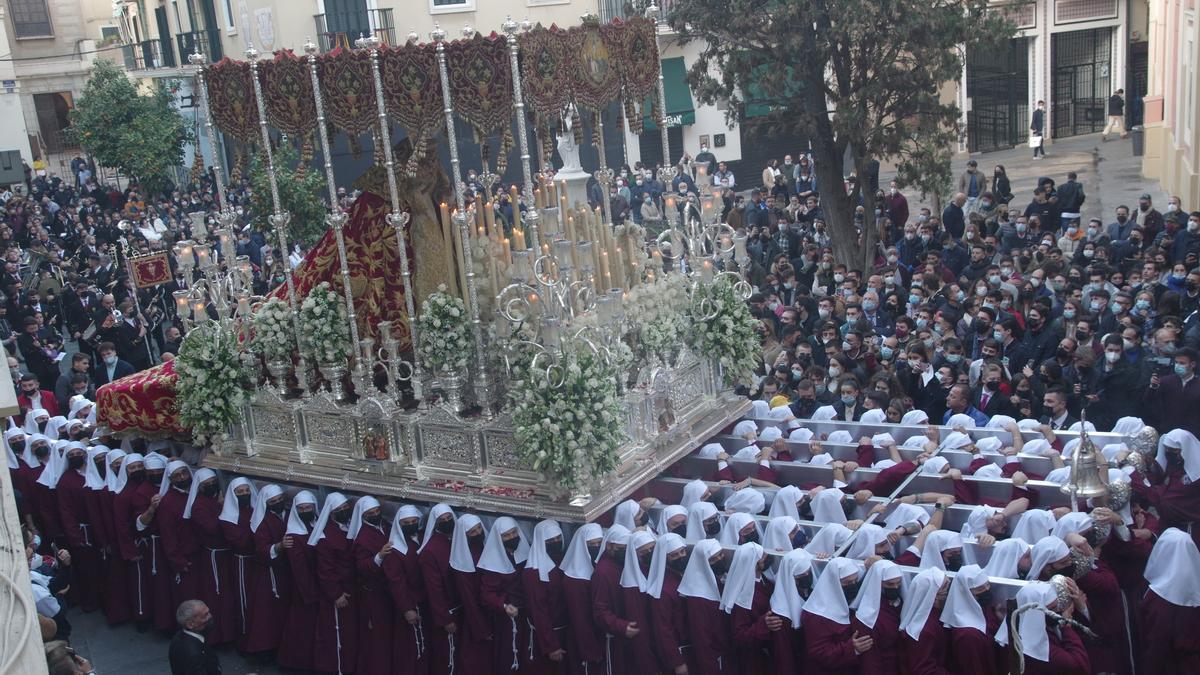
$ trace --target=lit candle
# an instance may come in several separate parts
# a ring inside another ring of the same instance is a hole
[[[442,202],[439,207],[440,218],[442,223],[449,225],[451,223],[449,210],[446,202]]]
[[[657,267],[661,269],[663,266],[663,260],[661,252],[657,248],[652,251],[652,257]]]
[[[211,264],[209,246],[201,244],[194,247],[198,264],[201,270],[207,270]]]
[[[498,233],[495,218],[495,211],[493,203],[489,201],[483,204],[484,214],[484,221],[486,226],[487,236],[494,241],[499,241],[501,238]]]
[[[674,195],[668,195],[664,198],[665,200],[665,208],[668,213],[673,212],[676,208],[676,199]]]
[[[175,303],[177,316],[182,317],[188,316],[189,299],[187,291],[179,290],[172,293]]]
[[[192,301],[192,314],[193,320],[197,323],[204,322],[208,318],[206,309],[207,305],[205,300],[201,298],[198,298]]]
[[[705,259],[702,264],[701,269],[701,277],[703,281],[707,283],[712,281],[714,277],[714,268],[711,260]]]
[[[571,241],[575,241],[577,239],[576,234],[574,217],[569,215],[566,217],[566,238]]]
[[[514,248],[518,251],[522,251],[526,250],[526,246],[525,237],[523,232],[523,228],[514,228],[513,233]]]
[[[561,187],[559,192],[559,196],[563,203],[566,204],[568,197],[567,183],[565,179],[560,182]]]
[[[609,264],[609,254],[607,250],[602,250],[600,254],[600,271],[602,280],[605,288],[610,288],[612,284],[611,274]]]
[[[565,188],[565,182],[564,180],[563,189],[559,194],[559,200],[560,218],[564,214],[569,210],[568,205],[567,196]]]
[[[506,266],[511,266],[511,244],[510,239],[504,237],[503,242],[502,250]]]
[[[519,194],[517,186],[515,184],[510,187],[510,197],[513,214],[512,228],[515,230],[521,226],[521,216],[519,200]]]
[[[534,189],[534,199],[535,207],[540,211],[543,207],[543,203],[542,199],[543,197],[542,193],[540,189]]]

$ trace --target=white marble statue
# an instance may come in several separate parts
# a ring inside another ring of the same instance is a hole
[[[583,172],[579,154],[579,146],[575,141],[573,130],[574,118],[573,111],[568,110],[563,119],[565,129],[563,133],[557,135],[557,147],[563,166],[559,169],[559,173],[578,173]]]

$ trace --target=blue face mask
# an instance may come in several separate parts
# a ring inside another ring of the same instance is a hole
[[[1076,313],[1074,309],[1064,309],[1062,316],[1066,319],[1073,319]]]
[[[998,341],[1003,342],[1004,338],[1003,332],[999,331],[993,331],[993,338]]]
[[[916,329],[921,330],[927,328],[928,324],[928,320],[923,318],[918,318],[916,321]]]
[[[851,405],[855,403],[856,397],[852,395],[841,395],[841,401],[846,405]]]
[[[964,301],[966,297],[966,293],[963,291],[959,291],[956,295],[956,299],[959,303]]]
[[[885,360],[890,360],[894,353],[893,349],[884,345],[880,350],[881,357]]]
[[[908,297],[908,303],[911,305],[918,305],[921,301],[921,296],[913,294]]]
[[[1181,378],[1186,376],[1188,372],[1187,366],[1180,364],[1174,364],[1174,370],[1175,374]]]
[[[1119,314],[1121,311],[1121,306],[1115,304],[1110,306],[1110,308],[1113,314]]]
[[[1146,300],[1138,300],[1135,304],[1136,309],[1140,311],[1144,311],[1150,309],[1150,302]]]
[[[961,361],[962,355],[960,354],[946,354],[945,356],[946,360],[950,363],[955,364]]]
[[[863,303],[863,309],[868,312],[874,311],[878,305],[872,301],[867,301]]]

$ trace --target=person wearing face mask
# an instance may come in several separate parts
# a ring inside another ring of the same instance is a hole
[[[591,580],[595,566],[594,561],[600,553],[604,535],[601,527],[594,523],[587,523],[576,529],[559,566],[563,573],[562,588],[568,619],[567,650],[571,659],[570,672],[582,672],[601,667],[605,657],[606,641],[593,619],[591,600]]]
[[[568,671],[567,645],[568,610],[563,595],[563,573],[560,567],[564,560],[564,539],[561,526],[553,520],[543,520],[535,526],[526,561],[521,574],[521,588],[526,605],[529,648],[520,655],[520,671],[542,675],[562,675]]]
[[[201,548],[196,527],[185,520],[185,511],[188,505],[193,481],[191,470],[183,461],[174,460],[167,465],[158,495],[160,499],[154,516],[162,542],[170,593],[170,606],[176,606],[186,600],[199,597],[199,578],[206,567],[202,563]],[[159,560],[158,565],[162,566],[163,560]]]
[[[1161,433],[1177,429],[1184,429],[1194,436],[1200,435],[1200,417],[1194,413],[1200,409],[1200,380],[1196,379],[1197,351],[1186,347],[1174,351],[1171,374],[1161,374],[1155,369],[1144,398],[1148,418]]]
[[[528,652],[528,623],[527,604],[522,585],[523,566],[529,554],[529,545],[515,520],[507,516],[498,518],[493,522],[477,564],[480,606],[490,624],[492,654],[491,663],[495,664],[495,673],[520,669],[522,654]]]
[[[418,550],[418,560],[430,608],[430,634],[427,640],[430,668],[433,673],[445,673],[451,669],[455,659],[454,640],[461,624],[462,614],[450,564],[451,540],[456,522],[454,511],[447,504],[438,504],[431,509],[428,515],[422,542]]]
[[[313,524],[308,543],[314,549],[315,579],[319,597],[314,637],[312,639],[313,669],[328,672],[347,672],[355,667],[358,649],[357,607],[354,602],[355,580],[355,562],[352,539],[347,536],[354,508],[345,496],[335,492],[327,496],[319,517]]]
[[[356,624],[386,636],[393,635],[395,616],[393,603],[387,592],[388,581],[382,565],[389,556],[396,555],[383,519],[380,503],[373,496],[363,496],[356,501],[346,535],[350,541],[354,567],[355,594],[352,603],[357,609]],[[365,642],[358,650],[354,673],[380,675],[395,672],[391,650],[367,647]]]
[[[38,479],[38,483],[49,487],[55,499],[67,546],[76,560],[76,583],[71,584],[71,600],[87,611],[95,611],[99,604],[98,588],[100,579],[98,575],[100,560],[98,532],[91,519],[85,477],[88,460],[88,454],[82,444],[72,443],[67,447],[63,461],[50,463]]]
[[[308,670],[313,668],[314,660],[313,652],[317,618],[319,614],[322,592],[318,587],[316,550],[309,542],[318,514],[316,497],[308,490],[302,490],[294,495],[287,517],[281,557],[285,559],[294,587],[291,601],[287,605],[286,616],[280,628],[279,648],[276,655],[276,662],[282,668]]]
[[[392,647],[392,672],[405,675],[428,672],[428,654],[426,645],[427,617],[429,613],[424,585],[421,579],[417,548],[421,541],[420,510],[408,504],[399,507],[393,517],[388,542],[391,550],[380,560],[390,601],[394,613]]]
[[[643,628],[630,618],[624,607],[621,579],[626,559],[626,550],[632,539],[631,533],[623,525],[611,525],[604,537],[591,579],[591,606],[593,619],[598,629],[604,633],[603,639],[605,658],[614,675],[622,675],[627,672],[626,661],[634,639]]]
[[[642,629],[625,644],[627,670],[631,673],[652,672],[657,669],[657,659],[654,652],[648,597],[642,591],[647,585],[655,544],[654,533],[644,530],[639,530],[631,533],[626,550],[620,581],[623,616]]]
[[[1147,462],[1145,471],[1135,470],[1130,477],[1130,484],[1136,494],[1158,510],[1160,524],[1164,527],[1175,527],[1192,531],[1193,540],[1199,536],[1193,524],[1200,520],[1200,462],[1200,441],[1190,432],[1180,428],[1163,434],[1160,438],[1155,461]]]
[[[838,557],[830,560],[814,585],[812,593],[803,605],[802,622],[805,635],[805,671],[833,675],[854,675],[860,672],[861,655],[873,648],[873,638],[854,629],[850,616],[849,603],[858,594],[860,573],[857,563],[846,558]]]
[[[902,585],[902,574],[899,567],[891,561],[872,559],[868,566],[858,593],[850,604],[855,613],[852,622],[853,631],[872,638],[872,648],[860,655],[861,672],[866,673],[894,672],[899,663],[900,619],[903,604]]]
[[[293,587],[291,567],[288,563],[287,550],[295,544],[286,534],[287,503],[282,488],[274,483],[260,488],[254,498],[249,524],[254,561],[253,582],[248,586],[247,605],[248,631],[241,644],[241,651],[252,654],[271,653],[278,649],[288,605],[292,599]]]
[[[211,645],[210,636],[215,625],[215,618],[210,609],[203,601],[192,599],[179,604],[175,616],[180,630],[171,640],[168,653],[168,658],[172,673],[190,673],[208,675],[218,675],[222,672],[218,655]]]
[[[733,641],[736,648],[734,657],[746,672],[772,672],[779,666],[773,654],[774,634],[783,628],[783,619],[772,611],[771,602],[774,585],[762,575],[767,562],[766,554],[758,543],[747,543],[739,546],[735,551],[723,591],[720,606],[730,618]]]
[[[925,673],[932,675],[949,675],[954,672],[947,668],[948,631],[942,624],[941,616],[951,581],[941,569],[932,568],[923,570],[913,578],[909,585],[907,597],[904,603],[900,621],[900,664],[902,672]]]
[[[689,663],[688,672],[703,675],[717,675],[723,671],[722,665],[730,656],[732,648],[727,616],[719,606],[721,598],[721,579],[727,569],[726,553],[715,539],[701,539],[695,545],[682,575],[678,588],[679,595],[683,598],[687,619],[687,635],[692,646],[694,670]]]
[[[1118,419],[1139,407],[1143,394],[1139,391],[1140,371],[1124,357],[1124,342],[1119,334],[1108,334],[1103,341],[1103,359],[1090,369],[1087,385],[1088,394],[1085,399],[1088,421],[1093,423],[1097,429],[1111,429]]]
[[[232,552],[222,530],[220,517],[224,511],[221,487],[215,472],[207,468],[200,468],[195,473],[191,482],[183,516],[187,527],[192,529],[199,548],[196,562],[198,597],[207,603],[217,620],[217,625],[208,637],[210,645],[223,645],[233,642],[238,634],[238,590],[232,570]],[[237,509],[237,503],[235,498],[232,502]]]
[[[1140,602],[1142,625],[1153,629],[1144,630],[1139,663],[1141,673],[1200,672],[1200,654],[1187,647],[1189,637],[1194,634],[1196,623],[1200,618],[1200,552],[1186,532],[1172,528],[1164,531],[1155,544],[1145,567],[1144,575],[1148,588]]]
[[[689,561],[687,547],[682,537],[671,532],[659,537],[656,542],[644,590],[649,607],[649,617],[653,626],[653,640],[661,671],[665,673],[691,672],[696,668],[694,649],[688,632],[684,599],[679,595],[678,588]]]
[[[1003,659],[1004,653],[994,639],[1004,618],[1003,608],[994,605],[987,573],[977,565],[964,565],[953,579],[941,616],[941,621],[949,632],[949,649],[946,664],[952,673],[979,673],[983,675],[998,675],[1006,671]]]
[[[257,493],[252,483],[243,476],[232,480],[226,488],[218,519],[221,533],[232,555],[230,559],[230,588],[235,610],[235,633],[239,651],[248,652],[245,647],[249,632],[250,607],[249,602],[254,581],[259,575],[259,566],[254,557],[254,536],[250,525]]]
[[[111,528],[109,571],[110,587],[124,589],[125,612],[123,616],[124,620],[133,620],[140,626],[145,626],[149,619],[151,604],[149,600],[151,586],[149,582],[149,570],[147,565],[146,574],[142,574],[139,547],[145,545],[144,535],[135,529],[135,514],[132,507],[134,494],[142,489],[145,482],[144,457],[138,453],[129,453],[124,458],[112,481]],[[116,581],[117,576],[124,576],[124,581]],[[147,505],[152,494],[146,495]],[[138,589],[142,590],[141,594],[136,594]]]

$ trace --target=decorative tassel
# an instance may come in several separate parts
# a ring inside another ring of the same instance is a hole
[[[315,155],[314,137],[311,132],[304,135],[301,146],[300,159],[300,163],[302,168],[307,166],[313,159]]]
[[[505,173],[507,168],[509,155],[515,146],[515,139],[510,127],[505,127],[501,140],[501,150],[497,160],[497,173],[501,175]]]
[[[194,161],[190,173],[190,179],[193,184],[199,184],[206,172],[206,169],[203,156],[199,151],[194,153]]]

